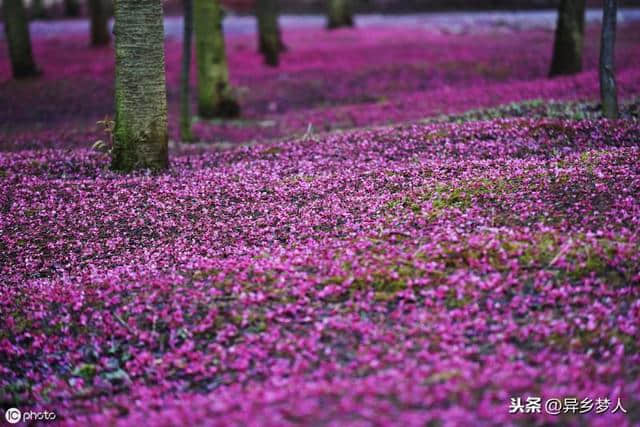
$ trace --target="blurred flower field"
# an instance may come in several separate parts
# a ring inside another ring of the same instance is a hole
[[[449,34],[426,28],[368,28],[364,31],[342,30],[329,33],[319,29],[292,29],[283,35],[289,50],[283,54],[282,65],[276,69],[265,67],[256,51],[254,35],[233,35],[227,40],[231,78],[241,100],[242,119],[229,122],[199,122],[194,125],[195,135],[205,142],[235,143],[277,139],[303,135],[311,127],[317,132],[346,128],[397,123],[537,98],[564,100],[594,100],[598,98],[597,60],[598,56],[598,30],[590,26],[585,44],[585,72],[575,76],[547,80],[553,32],[547,29],[512,29],[480,25],[470,34]],[[105,137],[96,122],[112,114],[114,61],[112,49],[88,49],[86,37],[74,36],[35,39],[34,48],[45,78],[17,84],[11,83],[6,49],[0,50],[0,98],[8,100],[0,106],[2,116],[6,118],[0,126],[0,147],[6,150],[41,148],[90,148],[93,141]],[[618,44],[618,78],[622,99],[629,99],[640,94],[640,21],[634,21],[621,28]],[[178,139],[178,91],[181,41],[169,38],[167,42],[167,75],[172,137]]]

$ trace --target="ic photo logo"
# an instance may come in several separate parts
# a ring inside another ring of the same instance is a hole
[[[7,422],[11,424],[15,424],[21,421],[22,417],[22,414],[20,410],[16,408],[10,408],[5,411],[5,418]]]
[[[23,412],[17,408],[10,408],[5,411],[5,420],[10,424],[16,424],[20,422],[47,421],[54,421],[57,417],[55,412],[47,411],[31,411]]]

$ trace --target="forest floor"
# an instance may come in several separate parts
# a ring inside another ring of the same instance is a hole
[[[265,67],[256,52],[254,34],[232,34],[227,41],[231,76],[243,109],[242,118],[232,121],[201,121],[194,124],[196,136],[205,142],[234,143],[301,136],[309,130],[318,131],[396,123],[538,98],[562,100],[591,100],[597,98],[598,28],[590,27],[585,48],[585,72],[573,77],[547,79],[554,30],[534,14],[513,14],[526,16],[511,26],[491,15],[474,14],[457,24],[463,30],[452,33],[436,18],[408,21],[400,28],[372,24],[359,31],[343,30],[329,33],[320,28],[301,29],[292,24],[284,36],[288,50],[282,57],[282,66],[276,69]],[[96,122],[113,113],[113,87],[114,57],[112,48],[90,49],[85,36],[70,30],[71,36],[57,35],[56,23],[47,23],[49,30],[34,31],[35,55],[44,73],[42,78],[18,83],[11,81],[6,48],[0,49],[0,121],[0,150],[17,150],[39,148],[90,147],[92,142],[105,136]],[[618,65],[621,95],[625,100],[640,92],[640,21],[629,11],[618,41]],[[167,42],[167,73],[171,114],[172,140],[177,140],[178,87],[181,54],[179,38],[169,36]],[[172,17],[167,22],[170,35],[176,33]],[[195,87],[195,68],[192,74]]]
[[[113,49],[88,49],[84,36],[34,37],[36,58],[45,72],[40,79],[10,82],[5,45],[0,54],[0,407],[55,411],[63,423],[106,425],[490,425],[638,425],[640,412],[640,23],[630,22],[620,27],[617,63],[623,114],[618,122],[601,119],[597,103],[597,27],[588,27],[583,74],[547,79],[553,34],[550,29],[489,27],[469,33],[386,27],[336,31],[287,29],[283,35],[288,48],[278,69],[263,67],[252,35],[238,34],[228,38],[231,75],[244,113],[235,121],[197,121],[194,127],[201,143],[190,145],[177,142],[176,128],[179,40],[167,39],[167,68],[172,136],[171,171],[160,175],[112,173],[106,155],[90,149],[95,140],[105,138],[95,123],[113,112]],[[534,404],[541,397],[542,413],[509,413],[511,398]],[[545,410],[545,403],[557,398],[564,404],[557,415]]]

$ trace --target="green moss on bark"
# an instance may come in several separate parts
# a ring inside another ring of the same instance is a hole
[[[115,93],[116,109],[114,136],[114,145],[112,153],[112,169],[126,171],[138,169],[162,170],[168,167],[167,101],[166,95],[163,20],[162,5],[161,0],[115,0],[115,27],[116,75]]]
[[[233,117],[239,115],[240,109],[229,81],[229,77],[222,26],[222,11],[218,0],[194,0],[194,16],[198,81],[198,114],[204,118],[223,117]]]

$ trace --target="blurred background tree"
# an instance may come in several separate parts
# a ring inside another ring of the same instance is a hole
[[[191,111],[190,105],[191,101],[190,96],[190,76],[192,49],[193,27],[193,0],[183,0],[184,13],[182,60],[180,91],[180,136],[182,141],[188,142],[193,141]]]
[[[586,0],[561,0],[558,12],[558,16],[550,75],[551,76],[570,74],[574,74],[582,71],[582,57],[585,22]]]
[[[256,0],[256,16],[258,27],[258,39],[259,51],[263,54],[266,65],[275,66],[279,64],[279,53],[284,50],[284,45],[282,38],[278,20],[278,0]]]
[[[109,24],[110,12],[107,4],[107,0],[88,0],[88,9],[90,21],[90,37],[92,46],[101,46],[108,45],[110,41]]]
[[[353,14],[353,10],[351,0],[327,0],[327,20],[327,28],[332,29],[343,27],[351,27],[354,25]]]
[[[39,74],[33,56],[30,36],[29,32],[27,14],[22,0],[3,0],[3,13],[5,24],[5,30],[12,69],[12,73],[15,78],[22,78],[34,76]]]
[[[81,12],[81,8],[80,4],[78,0],[64,0],[63,3],[64,11],[64,15],[67,17],[76,17],[80,16]]]
[[[239,115],[240,109],[230,84],[222,24],[223,14],[219,0],[194,0],[194,23],[196,46],[196,57],[198,74],[198,114],[203,118],[226,117],[234,117]]]
[[[30,13],[30,17],[33,19],[47,19],[49,15],[48,13],[48,9],[46,8],[43,0],[34,0],[31,2]]]

